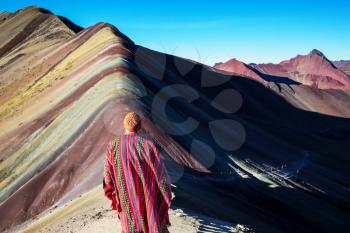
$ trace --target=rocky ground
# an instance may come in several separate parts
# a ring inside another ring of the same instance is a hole
[[[37,218],[30,220],[18,227],[6,232],[43,232],[68,232],[72,233],[81,232],[87,233],[110,232],[121,232],[121,226],[119,221],[115,212],[109,208],[109,204],[107,199],[103,195],[101,187],[98,187],[74,200],[71,201],[60,207],[55,206],[42,214]],[[235,224],[215,219],[193,211],[178,208],[174,206],[169,211],[171,224],[169,230],[171,233],[214,232],[253,232],[250,228],[239,224]]]

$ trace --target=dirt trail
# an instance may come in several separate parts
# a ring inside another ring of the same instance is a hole
[[[97,187],[78,198],[60,207],[55,207],[48,210],[37,218],[29,221],[8,232],[20,232],[24,233],[37,232],[64,232],[73,233],[71,232],[92,233],[121,232],[121,227],[115,212],[110,210],[108,201],[103,195],[101,187]],[[252,232],[249,228],[208,217],[192,211],[177,208],[173,207],[169,212],[172,225],[168,230],[172,233],[176,233],[209,232]]]

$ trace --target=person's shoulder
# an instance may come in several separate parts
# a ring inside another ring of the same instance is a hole
[[[115,148],[117,141],[120,136],[121,135],[118,135],[114,137],[107,142],[107,148],[111,150],[113,150]]]
[[[154,144],[154,141],[152,137],[149,133],[143,133],[138,135],[140,136],[138,137],[142,138],[143,142],[149,144]]]
[[[113,147],[113,140],[109,140],[106,145],[107,150],[111,150]]]
[[[148,134],[144,136],[144,145],[147,144],[148,148],[153,148],[158,150],[162,150],[163,147],[161,145],[154,137],[151,136],[153,135]]]

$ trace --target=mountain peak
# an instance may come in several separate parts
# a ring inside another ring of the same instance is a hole
[[[101,26],[101,28],[109,28],[115,36],[116,36],[120,38],[133,44],[135,43],[128,37],[124,34],[116,27],[114,25],[107,22],[99,22],[97,23],[92,27],[97,27],[97,28]]]
[[[315,55],[325,57],[325,55],[320,51],[316,49],[314,49],[308,54],[311,55]]]
[[[35,5],[30,5],[32,6],[28,6],[18,10],[15,12],[22,12],[26,11],[24,12],[31,11],[38,11],[42,13],[48,13],[52,14],[52,12],[46,9]]]
[[[243,62],[238,60],[239,59],[233,58],[229,59],[226,63],[238,63],[243,64]]]
[[[239,60],[235,58],[233,58],[223,63],[216,63],[214,67],[215,68],[219,70],[225,71],[236,75],[244,76],[252,78],[257,80],[261,80],[262,79],[250,66]]]
[[[49,10],[35,5],[31,5],[31,6],[26,7],[19,10],[16,12],[21,12],[25,14],[26,14],[29,12],[39,12],[43,14],[49,14],[56,17],[71,30],[75,33],[76,33],[82,30],[83,28],[69,20],[68,18],[58,15],[55,14]]]

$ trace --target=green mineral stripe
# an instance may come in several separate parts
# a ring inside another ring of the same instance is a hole
[[[116,140],[117,148],[116,153],[115,160],[117,167],[118,178],[120,181],[121,194],[122,200],[125,205],[127,212],[128,216],[129,216],[131,232],[135,232],[134,220],[132,218],[130,209],[129,202],[126,196],[125,185],[125,181],[122,174],[120,161],[119,145],[119,135]]]

